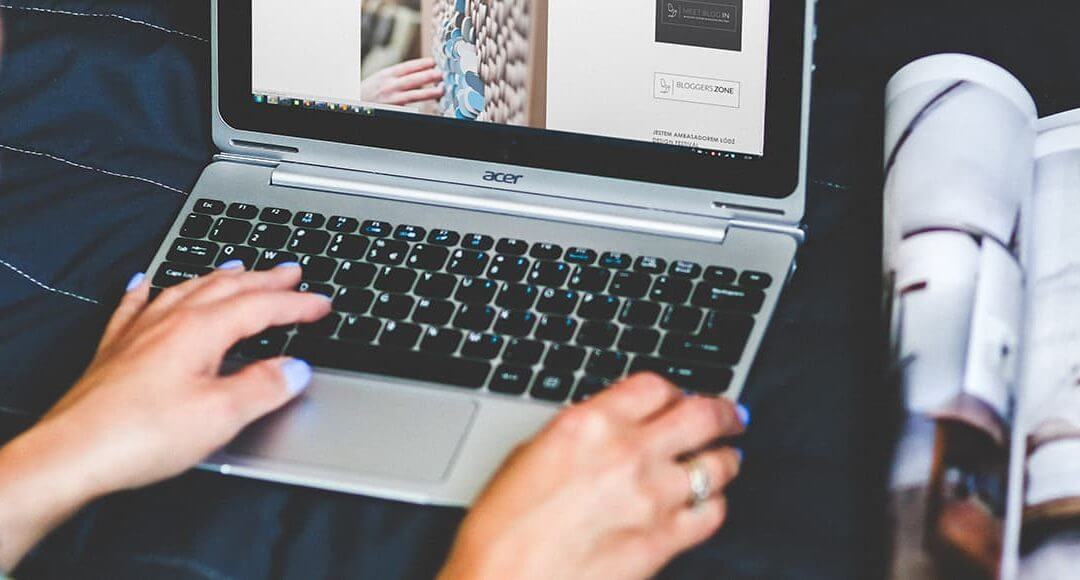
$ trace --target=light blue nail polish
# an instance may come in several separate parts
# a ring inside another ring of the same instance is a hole
[[[750,412],[746,406],[739,404],[736,408],[737,415],[744,426],[749,426],[751,421],[751,416]]]
[[[739,448],[733,448],[736,453],[741,464],[744,460],[745,454],[743,449]]]
[[[295,359],[289,359],[282,364],[282,372],[285,378],[287,392],[294,397],[307,388],[312,378],[312,370],[309,364],[303,360]]]
[[[244,262],[240,260],[232,260],[221,264],[217,269],[224,270],[230,270],[241,269],[245,267]]]
[[[285,262],[280,264],[275,267],[279,268],[299,268],[302,266],[298,262],[293,261],[289,262]]]
[[[145,278],[145,274],[140,272],[134,275],[130,280],[126,287],[126,292],[130,292],[137,288],[141,284]]]

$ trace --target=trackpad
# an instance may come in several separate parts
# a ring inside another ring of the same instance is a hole
[[[227,450],[228,455],[253,457],[382,478],[438,483],[447,476],[457,452],[469,430],[478,407],[477,402],[433,391],[420,392],[399,387],[362,385],[355,379],[348,380],[330,376],[319,376],[304,397],[287,409],[260,422],[240,436]]]

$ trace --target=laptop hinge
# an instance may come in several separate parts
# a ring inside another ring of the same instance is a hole
[[[272,173],[271,185],[285,187],[384,199],[503,215],[508,215],[657,235],[722,244],[732,223],[730,219],[691,215],[654,209],[579,201],[508,190],[456,183],[391,176],[376,173],[288,163],[278,165]]]
[[[280,162],[279,160],[264,158],[253,156],[230,153],[222,153],[214,154],[213,161],[223,161],[268,167],[276,167]]]

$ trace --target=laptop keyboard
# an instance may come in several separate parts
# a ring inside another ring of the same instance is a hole
[[[320,293],[332,298],[334,312],[320,322],[271,330],[237,345],[232,356],[252,360],[288,355],[301,358],[316,366],[399,377],[560,403],[585,400],[625,375],[640,371],[657,372],[689,391],[718,396],[728,388],[733,376],[731,367],[740,361],[772,278],[765,273],[615,252],[438,229],[275,208],[201,198],[183,224],[179,239],[171,240],[166,260],[153,276],[154,293],[212,271],[215,266],[240,259],[249,270],[265,270],[287,262],[299,262],[304,269],[300,291]]]

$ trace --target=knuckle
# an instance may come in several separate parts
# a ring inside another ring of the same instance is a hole
[[[600,411],[587,405],[568,408],[555,418],[552,425],[555,432],[567,437],[591,440],[602,438],[608,434],[609,429],[607,417]]]
[[[720,412],[714,400],[702,397],[698,397],[687,400],[686,405],[686,411],[693,422],[710,431],[718,431],[723,427],[724,421],[724,415]]]

